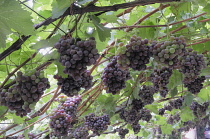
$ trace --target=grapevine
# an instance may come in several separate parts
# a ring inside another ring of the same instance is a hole
[[[21,116],[22,117],[28,115],[26,114],[31,112],[31,111],[44,93],[45,90],[50,87],[49,82],[47,78],[44,78],[43,72],[40,73],[39,71],[35,72],[28,73],[28,75],[23,75],[23,74],[20,70],[17,74],[16,80],[16,84],[14,84],[11,88],[2,90],[0,94],[0,104],[8,107],[10,110],[15,111],[17,116]]]

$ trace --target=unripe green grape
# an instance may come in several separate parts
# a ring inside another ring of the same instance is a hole
[[[34,109],[35,107],[35,103],[33,103],[29,105],[30,110],[31,109]]]
[[[167,49],[169,48],[165,49],[165,54],[168,54],[169,53],[169,49]]]
[[[169,65],[173,65],[173,61],[169,61]]]
[[[164,58],[167,59],[169,58],[169,54],[164,54]]]
[[[160,62],[163,62],[161,63],[165,62],[165,59],[164,58],[160,58]]]
[[[174,48],[170,48],[169,51],[171,54],[175,53],[175,49]]]

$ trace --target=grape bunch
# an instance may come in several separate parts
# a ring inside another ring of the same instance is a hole
[[[131,78],[130,75],[129,71],[128,69],[124,70],[120,69],[118,65],[117,64],[117,58],[116,56],[114,57],[113,58],[110,63],[108,63],[107,67],[105,67],[102,77],[101,77],[105,86],[106,92],[108,93],[112,93],[113,95],[115,94],[122,89],[126,87],[125,82],[127,80]]]
[[[94,115],[96,114],[92,113],[86,116],[85,117],[85,125],[88,129],[93,131],[94,133],[99,134],[104,131],[107,130],[109,123],[110,125],[110,120],[109,116],[105,114],[106,115],[100,116],[96,116]]]
[[[180,128],[179,131],[189,131],[191,127],[192,128],[195,128],[196,127],[196,123],[192,121],[187,121],[183,123],[183,127]]]
[[[118,134],[120,137],[120,139],[124,139],[126,134],[130,133],[129,132],[129,130],[128,129],[124,129],[120,128],[121,129],[117,129],[118,133]]]
[[[197,118],[202,117],[207,114],[206,113],[206,112],[209,106],[209,102],[202,103],[204,104],[202,105],[201,105],[197,102],[193,101],[190,107],[190,108],[193,112],[193,113]]]
[[[67,97],[63,95],[57,98],[56,101],[60,102],[60,103],[57,108],[52,111],[50,118],[50,124],[49,124],[52,131],[50,134],[51,138],[65,136],[67,135],[70,129],[68,128],[72,128],[75,122],[73,121],[76,116],[77,109],[80,102],[82,101],[81,96]]]
[[[144,109],[143,108],[140,112],[141,120],[143,120],[149,122],[151,120],[152,116],[150,110]]]
[[[76,139],[87,139],[88,134],[89,136],[88,129],[85,127],[79,127],[78,129],[77,127],[73,133],[73,137]]]
[[[148,64],[151,56],[152,56],[152,47],[148,45],[148,39],[146,39],[142,40],[141,37],[133,36],[132,36],[130,40],[129,44],[126,45],[126,51],[122,54],[118,56],[117,61],[120,66],[120,67],[124,68],[129,67],[133,69],[138,71],[145,70],[146,68],[146,64]]]
[[[182,107],[184,100],[183,96],[182,98],[181,96],[180,98],[173,100],[169,102],[170,106],[175,109],[180,109]]]
[[[143,85],[143,87],[139,90],[139,94],[138,94],[140,98],[145,105],[150,104],[152,104],[154,101],[153,95],[156,93],[156,89],[154,87],[150,86]]]
[[[184,75],[184,81],[183,79],[184,84],[188,84],[196,80],[200,74],[201,70],[206,67],[206,64],[204,60],[204,56],[201,54],[197,54],[197,52],[192,50],[193,49],[187,49],[187,51],[186,51],[184,56],[180,58],[180,64],[181,68],[180,70]]]
[[[180,122],[180,115],[178,113],[172,116],[169,116],[168,121],[167,119],[167,123],[173,125],[173,124],[178,122],[179,120]]]
[[[77,117],[76,116],[77,109],[81,101],[82,101],[81,96],[77,96],[73,97],[70,97],[66,98],[64,102],[61,103],[58,107],[58,109],[63,110],[64,110],[65,113],[69,115],[73,118]]]
[[[181,96],[180,98],[173,100],[168,103],[170,104],[163,107],[164,108],[159,109],[159,115],[164,115],[164,114],[166,110],[171,111],[173,110],[171,109],[180,109],[182,106],[184,100]]]
[[[139,133],[141,129],[141,125],[137,123],[131,125],[134,132],[134,134],[138,134]]]
[[[152,74],[151,72],[150,79],[153,84],[155,89],[160,91],[160,95],[163,97],[167,97],[166,96],[168,92],[167,84],[169,83],[169,78],[171,77],[172,73],[173,70],[171,68],[165,67],[160,68],[162,69],[154,69],[154,71]]]
[[[183,37],[184,36],[176,37],[171,36],[171,40],[169,41],[161,42],[156,44],[153,48],[153,54],[154,60],[158,62],[169,66],[170,67],[174,68],[178,68],[179,66],[179,57],[183,56],[185,52],[186,43]]]
[[[58,80],[57,84],[60,85],[61,85],[61,92],[70,97],[75,96],[73,95],[78,95],[78,93],[82,87],[83,88],[87,89],[91,88],[92,84],[92,81],[93,77],[91,75],[90,71],[86,70],[85,72],[81,74],[80,79],[76,80],[71,76],[66,77],[68,78],[63,78],[59,76],[54,76],[54,78]]]
[[[80,39],[77,39],[69,37],[62,37],[54,46],[58,51],[60,54],[60,58],[59,60],[64,67],[65,65],[64,73],[65,73],[71,76],[76,80],[80,79],[81,74],[85,72],[87,70],[87,66],[89,66],[96,63],[96,61],[99,57],[98,51],[96,48],[96,42],[94,37],[89,38],[89,39],[84,41]]]
[[[120,113],[120,118],[124,120],[126,122],[132,125],[132,124],[136,124],[141,118],[141,116],[140,112],[134,109],[128,109],[130,110],[122,109]]]
[[[195,80],[189,83],[185,83],[184,86],[185,87],[189,90],[188,91],[192,93],[193,94],[198,94],[203,87],[203,83],[205,80],[205,76],[202,76],[195,79]]]
[[[27,115],[27,113],[30,113],[32,109],[33,109],[35,105],[39,100],[43,94],[46,89],[50,87],[49,82],[47,78],[44,78],[44,74],[42,71],[41,73],[38,71],[34,72],[32,71],[26,75],[23,75],[23,73],[19,71],[18,73],[17,71],[16,83],[11,88],[2,90],[0,93],[0,104],[6,106],[11,110],[13,110],[15,111],[17,116],[21,116],[22,117]]]
[[[54,135],[59,136],[66,136],[68,133],[69,128],[72,127],[71,123],[73,119],[70,115],[66,114],[64,110],[61,110],[57,109],[51,114],[50,118],[50,122],[49,123],[50,127],[53,131]]]
[[[132,105],[132,109],[136,110],[137,111],[141,110],[143,108],[145,104],[144,103],[141,99],[133,99],[131,105]]]

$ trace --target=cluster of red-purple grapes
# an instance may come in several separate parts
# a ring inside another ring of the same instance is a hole
[[[164,114],[166,110],[171,111],[174,109],[179,109],[183,106],[184,100],[184,98],[182,97],[179,98],[171,101],[169,101],[169,105],[164,106],[163,108],[159,109],[159,115],[164,115]]]
[[[104,82],[105,88],[107,93],[117,94],[117,92],[126,87],[126,83],[125,85],[126,80],[130,79],[131,77],[130,78],[130,73],[128,69],[122,70],[124,69],[119,68],[119,65],[117,63],[117,58],[115,55],[111,61],[104,69],[104,71],[101,78],[102,78],[103,84]]]
[[[50,127],[52,130],[51,138],[56,137],[67,136],[69,132],[69,128],[72,128],[73,126],[73,121],[76,116],[76,112],[79,104],[81,101],[81,96],[70,97],[66,98],[65,96],[62,96],[58,99],[57,99],[60,103],[58,107],[53,111],[50,117],[50,124],[49,122]]]
[[[193,94],[198,94],[203,87],[203,83],[205,80],[206,79],[205,76],[202,76],[195,79],[195,80],[189,83],[184,83],[184,87],[186,87],[190,93],[191,92]]]
[[[17,116],[21,116],[22,117],[27,115],[27,113],[30,113],[32,109],[33,109],[35,105],[39,100],[43,94],[46,89],[50,87],[49,82],[47,78],[44,78],[44,73],[42,72],[37,71],[33,73],[30,73],[30,75],[23,75],[23,73],[19,71],[18,73],[17,71],[16,84],[12,85],[9,89],[5,89],[0,92],[0,104],[8,107],[10,110],[15,111]]]
[[[148,110],[143,108],[139,110],[134,109],[130,109],[126,110],[127,109],[122,109],[120,113],[120,118],[124,120],[127,123],[131,125],[135,134],[136,134],[140,131],[141,127],[139,123],[139,120],[143,120],[149,122],[152,117],[150,110]]]
[[[181,68],[180,71],[184,74],[184,78],[183,82],[184,84],[188,84],[195,81],[199,76],[202,69],[206,67],[205,61],[204,60],[204,56],[201,54],[197,54],[197,52],[192,50],[193,49],[187,49],[187,50],[184,55],[184,56],[180,58],[180,64]]]
[[[185,51],[186,44],[183,36],[177,37],[173,37],[172,35],[171,40],[171,41],[160,42],[156,44],[153,48],[153,54],[154,60],[158,62],[169,66],[170,67],[175,68],[179,67],[179,57],[183,56],[186,50]]]
[[[89,89],[92,85],[92,81],[93,77],[90,75],[90,71],[87,70],[87,66],[91,66],[91,65],[95,64],[100,55],[99,56],[98,51],[96,48],[96,42],[94,37],[92,37],[87,40],[82,40],[78,38],[77,39],[70,37],[62,37],[54,46],[58,51],[60,53],[60,57],[59,62],[65,67],[63,72],[69,76],[66,78],[55,76],[56,79],[58,79],[58,85],[61,85],[61,92],[65,94],[70,97],[76,95],[77,95],[81,88]]]
[[[200,118],[206,115],[206,112],[209,106],[209,102],[206,102],[202,104],[202,105],[195,101],[194,100],[190,106],[191,111],[192,110],[194,115],[198,118]]]
[[[78,127],[78,129],[77,127],[73,133],[73,137],[76,139],[87,139],[88,134],[89,135],[87,127]]]
[[[81,74],[80,79],[76,80],[71,76],[69,74],[67,78],[63,78],[57,75],[54,76],[54,78],[58,80],[57,84],[61,86],[61,92],[70,97],[75,96],[73,95],[78,95],[78,91],[79,92],[81,88],[88,89],[92,86],[92,81],[93,77],[91,75],[90,71],[86,70],[88,71],[85,71],[85,72]]]
[[[117,61],[121,68],[127,68],[129,67],[133,69],[138,71],[145,70],[147,66],[145,65],[148,64],[152,55],[152,45],[151,47],[148,43],[148,39],[146,39],[142,40],[141,37],[133,36],[132,36],[129,43],[124,47],[126,47],[126,51],[124,52],[122,52],[122,54],[118,56]]]
[[[141,110],[145,105],[144,102],[140,99],[133,99],[131,104],[132,108],[133,109],[137,111]]]
[[[60,54],[60,58],[59,60],[64,67],[65,65],[64,73],[65,73],[71,76],[76,80],[80,79],[80,76],[87,70],[87,66],[89,66],[96,63],[96,61],[99,57],[98,51],[96,48],[96,42],[94,37],[92,37],[87,40],[82,40],[78,38],[77,39],[70,37],[62,37],[54,46],[58,51]]]
[[[49,122],[50,127],[53,131],[52,132],[57,136],[64,136],[68,135],[68,131],[70,127],[72,127],[71,123],[73,119],[71,116],[71,115],[66,114],[64,110],[60,110],[58,109],[54,111],[53,111],[52,115],[50,117],[50,124]]]
[[[140,98],[144,104],[144,105],[151,104],[155,101],[154,100],[153,96],[157,91],[154,87],[150,86],[143,85],[141,89],[139,90],[139,94],[138,94]]]
[[[86,127],[94,133],[98,135],[100,135],[100,133],[106,130],[107,130],[108,126],[110,123],[110,119],[108,115],[106,114],[102,116],[97,116],[93,113],[90,114],[86,116],[85,117],[85,123],[84,123]]]
[[[129,132],[129,130],[127,129],[119,128],[115,130],[117,131],[119,136],[120,136],[120,139],[124,139],[126,134],[130,133]]]
[[[25,138],[24,134],[22,134],[18,136],[13,136],[9,137],[11,136],[5,138],[8,139],[25,139]],[[28,133],[28,138],[31,139],[39,139],[39,137],[32,133]]]
[[[161,96],[164,97],[166,97],[167,94],[169,90],[168,91],[167,85],[169,82],[169,78],[171,77],[173,69],[172,71],[172,68],[164,67],[160,68],[162,69],[154,69],[153,73],[151,73],[150,78],[150,79],[153,84],[155,89],[159,91]]]
[[[178,122],[179,120],[180,122],[180,116],[177,112],[177,114],[169,116],[168,120],[167,118],[167,123],[173,125],[173,124]]]
[[[188,91],[194,94],[198,94],[202,88],[203,87],[203,83],[205,80],[205,76],[200,76],[201,70],[205,68],[206,66],[206,65],[203,54],[197,54],[197,52],[192,50],[193,49],[187,49],[184,56],[180,58],[180,63],[181,67],[180,72],[182,72],[184,75],[184,81],[183,79],[184,87],[185,87],[189,90]]]

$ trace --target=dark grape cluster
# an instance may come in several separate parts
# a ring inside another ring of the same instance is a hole
[[[57,109],[51,114],[50,119],[50,124],[49,122],[50,127],[53,131],[54,134],[58,136],[66,136],[68,133],[69,128],[72,126],[71,123],[73,119],[70,115],[66,114],[64,110],[59,110]]]
[[[188,91],[192,93],[193,94],[198,94],[203,87],[203,83],[205,80],[206,79],[205,76],[202,76],[195,79],[195,80],[189,83],[185,83],[184,86],[185,87],[189,90]]]
[[[88,134],[89,136],[88,129],[85,127],[80,127],[76,128],[73,134],[73,137],[76,139],[87,139]]]
[[[69,115],[73,118],[77,117],[76,116],[77,109],[79,105],[82,100],[81,96],[77,96],[73,97],[68,97],[62,100],[60,105],[59,105],[57,109],[64,110],[65,113]]]
[[[138,121],[142,118],[141,116],[141,112],[140,114],[139,110],[133,109],[128,109],[130,110],[123,109],[122,111],[121,109],[120,118],[122,119],[126,122],[130,124],[131,125],[134,132],[136,134],[140,131],[141,127],[138,122],[140,122]]]
[[[124,129],[120,128],[121,129],[117,129],[118,133],[118,134],[120,137],[120,139],[124,139],[126,134],[130,133],[129,132],[129,130],[128,129]]]
[[[196,123],[192,121],[187,121],[183,123],[183,127],[180,128],[179,131],[189,131],[190,128],[195,128],[196,127]]]
[[[120,118],[122,119],[126,122],[132,125],[133,124],[134,124],[140,120],[141,118],[140,112],[134,109],[130,109],[130,110],[123,109],[122,111],[121,109]]]
[[[204,104],[202,105],[201,105],[197,102],[193,101],[190,107],[190,108],[193,112],[194,115],[198,118],[206,115],[206,112],[209,106],[209,102],[202,103]]]
[[[143,108],[140,112],[141,120],[143,120],[149,122],[151,120],[152,116],[150,110],[144,109]]]
[[[107,67],[105,67],[102,77],[103,82],[105,86],[106,92],[109,93],[115,94],[122,89],[126,87],[125,82],[127,80],[131,78],[130,75],[129,70],[127,69],[124,70],[120,69],[117,63],[117,61],[116,56],[114,57],[113,58],[110,63],[108,63]]]
[[[146,64],[148,64],[151,56],[152,56],[152,47],[148,45],[148,39],[146,39],[142,40],[141,37],[133,36],[132,36],[130,40],[129,44],[126,45],[126,50],[123,55],[122,53],[119,57],[118,55],[117,61],[120,66],[120,67],[124,68],[129,67],[133,69],[138,71],[145,70],[146,68]]]
[[[139,94],[138,94],[140,98],[145,105],[150,104],[152,104],[154,101],[153,95],[157,92],[155,88],[151,86],[149,86],[143,85],[141,89],[139,90]]]
[[[81,96],[70,97],[62,96],[64,95],[60,96],[56,99],[60,103],[56,109],[51,113],[50,120],[50,127],[52,130],[51,135],[50,133],[51,138],[56,137],[66,136],[68,134],[69,130],[69,128],[73,127],[74,121],[73,121],[76,116],[77,109],[80,102],[82,101]]]
[[[163,67],[160,69],[154,69],[154,71],[152,74],[151,72],[150,79],[153,84],[155,89],[161,92],[160,93],[160,94],[162,97],[166,97],[166,96],[168,92],[167,84],[169,83],[169,78],[171,77],[172,73],[172,69],[167,67]]]
[[[167,119],[167,123],[173,125],[173,124],[178,122],[179,120],[180,122],[180,115],[178,114],[174,114],[176,115],[172,115]]]
[[[49,82],[47,78],[44,78],[44,73],[42,72],[37,71],[33,73],[28,73],[28,75],[23,75],[23,73],[19,71],[17,74],[16,80],[16,84],[12,85],[12,87],[8,89],[5,89],[0,92],[0,104],[6,106],[11,110],[13,110],[15,111],[17,116],[21,116],[22,117],[27,115],[27,113],[30,113],[32,109],[33,109],[35,105],[39,100],[43,94],[46,89],[50,87]]]
[[[141,125],[137,123],[131,125],[134,132],[134,134],[135,134],[139,133],[141,129]]]
[[[170,104],[172,108],[176,109],[180,109],[182,107],[184,100],[184,98],[182,97],[179,98],[171,101],[168,103]]]
[[[76,80],[73,77],[69,76],[67,78],[63,78],[56,75],[56,76],[53,77],[58,80],[57,84],[60,85],[61,85],[61,92],[70,97],[75,96],[73,95],[78,95],[78,91],[79,92],[81,88],[89,89],[92,85],[92,81],[93,77],[91,75],[90,71],[86,70],[85,72],[81,74],[80,79]]]
[[[107,130],[109,123],[110,125],[110,120],[109,116],[105,114],[106,115],[100,116],[96,116],[94,115],[96,114],[92,113],[86,116],[85,117],[85,125],[88,129],[93,131],[94,133],[99,134],[100,134],[100,132]]]
[[[199,76],[202,69],[206,67],[206,64],[204,60],[204,56],[201,54],[197,54],[197,52],[192,50],[193,49],[187,49],[187,51],[184,56],[180,58],[181,63],[180,64],[181,68],[180,70],[184,75],[184,81],[183,79],[184,84],[188,84],[195,81]]]
[[[159,109],[159,115],[164,115],[164,114],[166,110],[171,111],[173,110],[171,109],[180,109],[182,106],[184,101],[183,97],[180,97],[180,98],[170,101],[169,100],[169,105],[164,106],[163,108]]]
[[[137,111],[141,110],[145,105],[143,101],[140,99],[133,99],[131,105],[132,105],[132,109],[136,110]]]
[[[153,52],[154,60],[158,62],[170,66],[168,67],[177,68],[179,67],[179,57],[183,56],[186,50],[185,49],[186,45],[183,36],[177,37],[173,37],[172,35],[171,40],[171,41],[160,42],[156,44],[153,48]]]
[[[57,49],[60,54],[60,58],[59,60],[64,67],[65,65],[64,73],[68,74],[71,76],[76,80],[80,79],[81,74],[85,72],[87,70],[87,66],[89,66],[96,63],[96,61],[99,57],[98,51],[96,48],[96,43],[95,38],[92,37],[87,40],[84,41],[80,39],[77,39],[69,37],[63,37],[58,41],[60,42],[55,43],[54,47]]]

